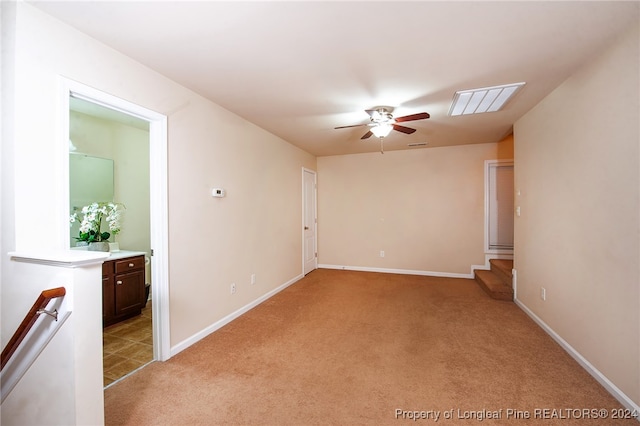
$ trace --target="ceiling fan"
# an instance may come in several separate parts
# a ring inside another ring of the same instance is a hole
[[[414,133],[416,129],[403,126],[396,123],[420,120],[431,118],[429,114],[425,112],[394,118],[392,114],[393,108],[383,106],[364,111],[370,116],[370,122],[361,124],[335,127],[337,129],[365,126],[372,128],[360,138],[365,140],[373,135],[380,138],[384,138],[393,130],[408,134]]]

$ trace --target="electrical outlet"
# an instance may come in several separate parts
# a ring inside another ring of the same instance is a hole
[[[234,283],[232,283],[230,287],[230,290],[231,294],[235,294],[236,292],[236,284]]]
[[[540,292],[540,296],[543,301],[546,301],[546,289],[543,287],[541,287]]]
[[[256,281],[256,274],[251,274],[250,281],[251,285],[255,285]]]
[[[383,258],[385,257],[385,253],[382,249],[380,252],[380,257]]]

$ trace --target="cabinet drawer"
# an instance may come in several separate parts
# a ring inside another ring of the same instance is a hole
[[[121,260],[115,261],[115,272],[116,274],[144,268],[144,256],[136,256],[138,257],[133,257]]]

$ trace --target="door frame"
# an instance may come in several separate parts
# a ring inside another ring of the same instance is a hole
[[[303,167],[302,170],[302,238],[302,276],[306,275],[305,272],[305,234],[304,230],[305,220],[305,212],[306,206],[305,204],[306,198],[305,177],[305,173],[309,173],[313,175],[314,181],[313,197],[314,203],[314,244],[314,270],[318,268],[317,242],[317,171]]]
[[[71,96],[136,117],[149,122],[149,146],[150,168],[149,176],[150,192],[150,236],[153,259],[151,263],[152,281],[152,299],[153,321],[154,360],[167,361],[170,357],[169,285],[168,264],[168,236],[167,137],[167,116],[115,96],[66,78],[60,76],[59,114],[58,118],[59,128],[58,156],[59,172],[59,192],[62,196],[61,204],[57,209],[61,217],[57,222],[61,224],[58,239],[63,250],[69,250],[70,240],[68,225],[69,185],[69,151],[70,109],[69,100]]]
[[[484,220],[484,248],[485,254],[500,255],[513,255],[514,251],[513,249],[496,249],[490,248],[490,196],[491,192],[490,169],[494,167],[514,166],[514,159],[502,159],[500,160],[485,160],[484,175],[485,187]]]

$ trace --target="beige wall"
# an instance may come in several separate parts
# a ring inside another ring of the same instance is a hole
[[[66,217],[66,200],[60,200],[58,121],[59,76],[64,76],[169,116],[169,210],[171,343],[172,347],[302,273],[302,228],[301,167],[316,169],[315,158],[156,73],[25,4],[16,3],[17,17],[6,26],[3,4],[3,28],[16,28],[16,34],[3,35],[3,55],[3,90],[3,115],[2,144],[2,253],[17,249],[57,247],[60,243],[43,237],[42,231],[59,228],[58,219]],[[518,298],[633,400],[640,404],[639,239],[638,31],[570,79],[516,124],[516,185],[523,214],[516,222],[516,267],[518,271]],[[483,164],[486,159],[510,157],[499,143],[480,145],[318,158],[319,263],[326,264],[467,274],[473,264],[483,264]],[[20,315],[32,305],[34,297],[19,286],[15,266],[4,255],[2,261],[2,339],[5,343]],[[33,406],[45,406],[66,395],[43,393],[33,384],[30,394]],[[229,192],[226,198],[216,200],[208,195],[212,186],[222,186]],[[540,284],[547,288],[547,301],[542,303],[538,297]],[[230,282],[238,284],[237,295],[229,295]],[[250,275],[256,273],[257,284],[248,285]],[[64,214],[46,214],[59,207]]]
[[[319,264],[326,265],[453,274],[471,274],[471,265],[484,265],[484,160],[512,157],[513,138],[509,137],[499,143],[421,149],[417,150],[324,157],[318,158],[318,200]],[[380,251],[385,251],[385,258],[380,258]]]
[[[617,387],[636,403],[640,403],[640,312],[639,169],[639,39],[637,26],[626,37],[570,78],[515,124],[516,194],[516,204],[521,206],[521,215],[515,222],[515,267],[517,271],[517,298]],[[546,302],[540,299],[540,287],[546,287]]]
[[[171,116],[169,126],[169,174],[170,220],[169,243],[171,256],[170,281],[172,323],[171,327],[172,343],[178,343],[276,287],[302,274],[302,167],[316,169],[314,157],[207,101],[193,98],[189,107]],[[213,186],[226,189],[226,198],[213,198],[210,191]],[[230,283],[237,284],[237,294],[230,295]],[[250,276],[256,273],[256,285],[250,285]]]
[[[38,208],[42,205],[54,206],[58,203],[55,160],[59,148],[56,122],[60,76],[64,76],[159,112],[168,114],[170,287],[171,295],[171,344],[175,345],[240,307],[302,273],[301,219],[302,215],[301,167],[315,168],[315,158],[205,99],[25,4],[18,4],[18,46],[16,82],[16,165],[16,188],[16,247],[23,249],[39,244],[55,246],[56,242],[41,241],[38,230],[58,228],[54,215],[42,215]],[[212,199],[209,189],[214,186],[226,187],[228,194],[224,199]],[[236,282],[239,291],[231,299],[229,289],[231,282]],[[50,180],[35,179],[34,171],[55,177]],[[249,289],[247,284],[252,273],[256,273],[257,283]]]
[[[59,120],[68,111],[59,111],[60,80],[62,76],[158,112],[168,115],[168,156],[170,331],[172,348],[230,314],[302,274],[302,168],[316,169],[316,158],[173,82],[24,3],[2,4],[3,28],[14,29],[3,41],[3,47],[15,38],[15,56],[11,44],[3,53],[3,62],[11,67],[3,78],[3,87],[14,89],[3,93],[3,118],[2,163],[2,209],[11,213],[2,215],[2,237],[1,244],[3,254],[13,250],[60,249],[68,236],[68,205],[60,190],[69,182],[63,182],[61,166],[68,144],[61,143]],[[2,341],[6,342],[21,318],[7,316],[9,312],[27,312],[37,295],[15,286],[20,282],[12,273],[8,257],[2,256]],[[26,389],[39,406],[73,403],[66,394],[44,393],[37,389]],[[227,198],[215,199],[209,194],[212,186],[223,186],[228,192]],[[231,282],[237,283],[237,293],[231,297],[229,289]],[[256,274],[256,285],[249,286],[250,274]],[[14,413],[3,411],[3,419]],[[48,285],[44,275],[41,286]],[[16,309],[5,309],[9,303]],[[101,285],[97,275],[95,285]]]

